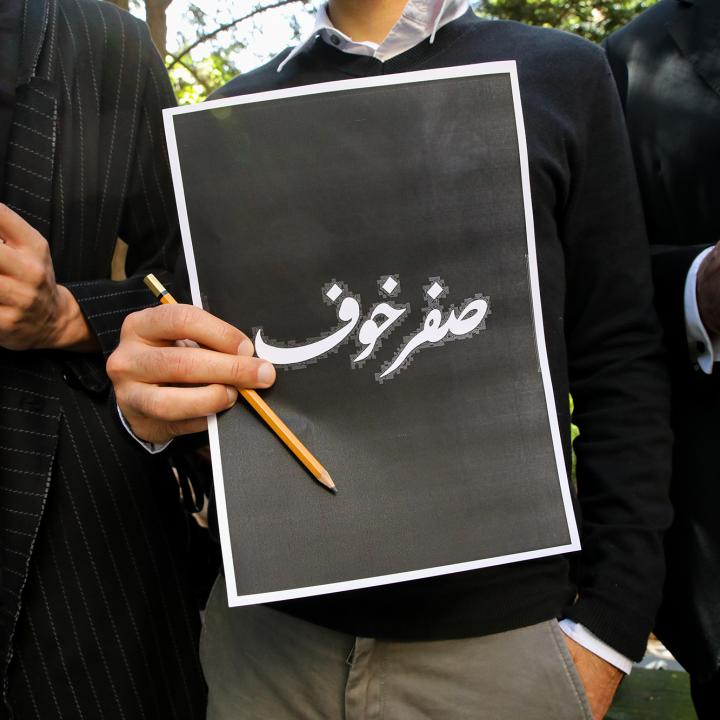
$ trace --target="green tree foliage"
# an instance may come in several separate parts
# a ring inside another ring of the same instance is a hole
[[[179,105],[192,104],[202,101],[216,89],[221,87],[239,73],[232,61],[232,49],[218,49],[191,63],[178,63],[168,70]]]
[[[212,2],[188,0],[105,0],[146,20],[155,45],[164,59],[179,102],[185,104],[201,101],[240,72],[235,63],[239,52],[253,45],[253,39],[263,34],[264,19],[270,12],[287,9],[287,26],[289,33],[277,38],[277,43],[264,43],[269,49],[269,57],[258,57],[259,65],[288,44],[288,34],[296,40],[299,36],[299,16],[312,13],[321,0],[216,0]],[[169,10],[179,7],[184,17],[183,25],[168,37],[167,15]]]
[[[287,7],[293,11],[286,22],[294,40],[299,40],[299,25],[296,14],[313,11],[308,0],[265,0],[254,3],[235,3],[229,0],[212,4],[189,2],[185,11],[186,26],[193,29],[191,34],[178,33],[174,43],[178,49],[167,53],[166,62],[172,83],[180,105],[200,102],[239,73],[234,61],[239,52],[252,45],[252,35],[263,31],[263,15],[269,11]],[[284,43],[270,51],[273,55],[283,49]],[[257,58],[259,63],[269,58]]]
[[[190,37],[181,34],[176,41],[180,51],[167,57],[167,66],[179,104],[188,104],[199,102],[239,73],[232,60],[233,55],[245,47],[244,41],[233,34],[227,32],[222,44],[208,40],[198,45],[194,54],[182,52],[208,35],[220,23],[210,18],[198,4],[190,3],[186,15],[195,33]]]
[[[657,0],[625,0],[620,2],[596,0],[483,0],[477,11],[479,15],[492,18],[516,20],[533,25],[556,28],[576,33],[598,43],[613,32],[626,24],[640,12],[654,4]]]

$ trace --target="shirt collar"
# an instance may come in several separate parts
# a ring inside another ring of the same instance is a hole
[[[278,72],[282,71],[286,64],[301,52],[318,37],[327,43],[346,53],[369,56],[384,62],[408,50],[428,38],[433,42],[438,29],[465,13],[469,6],[469,0],[408,0],[402,14],[381,44],[369,42],[357,42],[334,27],[327,13],[327,3],[321,6],[317,12],[315,27],[308,37],[294,48],[278,67]]]

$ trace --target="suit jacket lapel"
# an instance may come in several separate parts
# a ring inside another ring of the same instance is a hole
[[[50,24],[51,10],[55,10],[55,3],[51,0],[26,0],[22,20],[22,36],[19,71],[18,76],[18,85],[23,85],[29,82],[30,78],[36,74],[39,64],[47,31]]]
[[[59,88],[49,75],[55,44],[57,8],[55,0],[33,0],[25,3],[23,22],[23,35],[15,112],[10,134],[3,194],[3,200],[49,240],[51,236],[52,212],[52,195],[58,115]]]
[[[17,102],[9,141],[3,198],[7,205],[19,214],[49,240],[50,236],[52,211],[52,193],[55,158],[55,143],[58,108],[57,87],[42,78],[32,77],[30,81],[18,89],[16,97]]]
[[[678,10],[668,25],[668,31],[681,52],[692,65],[697,73],[714,92],[720,95],[720,4],[715,0],[682,0]]]

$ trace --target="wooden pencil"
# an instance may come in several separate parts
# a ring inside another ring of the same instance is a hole
[[[329,473],[255,390],[251,389],[239,389],[240,394],[268,426],[313,476],[319,482],[333,493],[337,493],[337,489]],[[174,304],[177,302],[158,279],[152,274],[148,274],[144,279],[145,283],[162,304]]]

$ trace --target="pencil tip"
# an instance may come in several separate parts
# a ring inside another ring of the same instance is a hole
[[[337,494],[337,489],[331,477],[327,471],[323,468],[319,473],[318,480],[329,490],[335,494]]]

